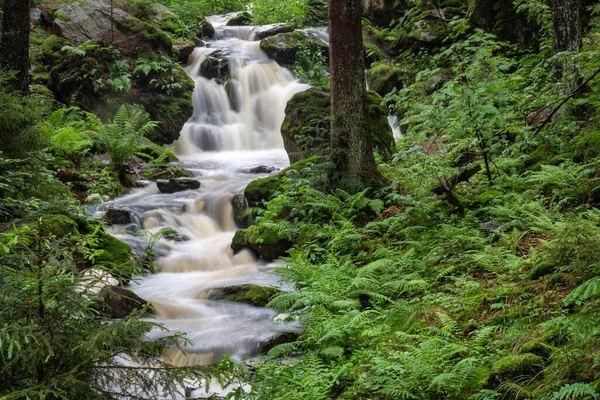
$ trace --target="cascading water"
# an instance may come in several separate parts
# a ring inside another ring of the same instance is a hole
[[[177,233],[155,240],[154,247],[160,272],[142,278],[129,285],[131,289],[155,306],[157,320],[170,330],[184,333],[195,344],[185,348],[185,354],[176,348],[170,349],[168,361],[176,365],[204,365],[216,362],[225,352],[238,359],[257,354],[261,345],[281,333],[301,330],[297,323],[276,322],[275,310],[210,299],[221,288],[245,284],[268,286],[280,285],[272,266],[259,262],[246,250],[234,255],[230,246],[235,230],[231,201],[233,194],[241,193],[248,182],[262,176],[243,172],[261,164],[283,169],[288,162],[282,143],[280,129],[287,101],[298,91],[305,90],[308,86],[297,83],[290,72],[268,59],[260,49],[258,41],[250,41],[253,27],[226,27],[223,19],[212,19],[215,29],[215,39],[192,53],[187,70],[196,83],[194,95],[194,114],[183,129],[175,148],[184,167],[195,174],[194,178],[201,182],[200,189],[168,194],[160,193],[154,183],[104,206],[131,210],[136,223],[112,227],[111,233],[138,248],[148,245],[134,232],[142,229],[151,236],[168,228]],[[223,84],[223,76],[210,79],[201,75],[202,63],[216,52],[228,55],[227,85]],[[157,330],[149,334],[151,338],[160,337],[164,332]]]

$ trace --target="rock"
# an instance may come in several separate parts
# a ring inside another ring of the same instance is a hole
[[[197,22],[195,32],[197,37],[201,39],[203,38],[210,39],[213,37],[215,30],[213,26],[206,18],[202,17],[197,20]]]
[[[250,13],[246,12],[242,12],[229,19],[226,24],[228,26],[247,26],[251,25],[252,21],[252,16]]]
[[[84,201],[86,204],[90,204],[97,201],[102,201],[102,196],[99,194],[97,192],[86,197]]]
[[[194,190],[200,188],[200,182],[196,180],[192,179],[180,178],[173,178],[166,180],[158,180],[156,181],[159,191],[163,193],[173,193],[188,190]]]
[[[267,353],[276,346],[285,343],[289,343],[294,342],[299,338],[299,333],[295,332],[283,332],[278,335],[273,337],[265,342],[260,344],[260,350],[259,350],[262,355]]]
[[[200,74],[204,77],[208,79],[223,79],[227,77],[229,73],[229,61],[228,54],[224,51],[219,50],[219,51],[213,53],[204,60],[201,64],[200,70]]]
[[[531,340],[523,345],[519,350],[519,354],[524,354],[529,353],[534,354],[541,357],[545,360],[549,360],[551,356],[555,349],[555,348],[551,346],[546,343],[544,338],[542,337]]]
[[[246,285],[233,286],[222,288],[214,291],[210,298],[220,300],[234,301],[252,305],[258,307],[265,307],[273,296],[277,295],[280,291],[279,289],[272,287],[266,287],[250,284],[244,284]]]
[[[184,64],[188,64],[189,57],[193,52],[197,45],[193,44],[185,44],[183,45],[174,45],[174,48],[178,50],[178,54],[177,58],[180,63]]]
[[[43,28],[47,29],[52,27],[54,20],[54,15],[47,10],[42,10],[41,16],[39,22],[39,23]]]
[[[42,12],[40,9],[36,8],[31,8],[30,11],[30,19],[33,24],[37,25],[40,21],[42,17]]]
[[[519,355],[513,355],[505,357],[495,362],[492,367],[490,379],[498,384],[511,380],[519,379],[536,376],[542,372],[544,367],[544,363],[542,357],[531,353],[526,353]]]
[[[503,228],[503,224],[495,221],[488,221],[482,224],[481,223],[480,229],[488,231],[498,231],[502,232],[507,231],[505,230],[507,229]]]
[[[260,48],[266,53],[268,57],[274,60],[282,66],[291,67],[297,60],[297,54],[300,45],[305,36],[302,33],[294,31],[295,32],[281,33],[268,37],[260,41]]]
[[[195,177],[193,173],[187,170],[183,169],[180,165],[176,164],[166,164],[158,165],[142,164],[140,167],[140,174],[146,179],[154,181],[161,179],[186,178],[190,178]]]
[[[272,36],[282,33],[290,33],[295,31],[297,27],[297,24],[291,23],[279,23],[275,24],[257,26],[254,31],[252,37],[253,40],[261,40],[266,38]]]
[[[237,194],[232,197],[231,203],[233,209],[234,221],[238,227],[244,229],[249,227],[253,222],[253,216],[247,211],[249,210],[248,203],[246,199],[243,194]]]
[[[174,147],[164,147],[155,143],[145,138],[140,139],[140,144],[135,153],[139,153],[147,155],[152,161],[150,161],[158,165],[158,160],[162,164],[170,163],[174,163],[179,161],[177,157],[173,153]]]
[[[273,229],[263,226],[253,226],[247,229],[241,229],[237,231],[232,241],[231,247],[235,254],[244,249],[249,249],[268,262],[276,259],[287,255],[287,251],[291,248],[292,243],[285,238],[280,238],[277,232]]]
[[[95,233],[97,240],[96,250],[102,250],[102,253],[95,256],[93,265],[99,265],[118,267],[131,261],[131,247],[127,244],[111,235],[101,230]],[[119,279],[119,274],[113,271],[116,268],[109,268],[114,275]],[[125,277],[125,279],[129,279],[132,277]]]
[[[53,29],[56,34],[68,40],[74,44],[79,45],[87,41],[100,38],[107,34],[111,31],[111,5],[99,0],[90,0],[86,3],[75,3],[62,6],[56,9]],[[113,8],[113,14],[115,25],[134,17],[119,8]]]
[[[277,168],[272,166],[259,165],[259,166],[254,167],[246,169],[240,171],[241,173],[252,174],[268,174],[277,171]]]
[[[297,172],[309,167],[313,164],[322,161],[317,157],[312,157],[294,163],[287,168],[273,175],[251,181],[244,190],[244,195],[250,207],[258,207],[263,206],[264,202],[269,200],[279,191],[286,180],[286,175],[293,171]]]
[[[366,76],[369,89],[374,91],[383,97],[394,89],[399,89],[403,88],[404,84],[399,71],[393,66],[386,63],[380,63],[376,64],[366,72]]]
[[[130,211],[123,209],[119,209],[111,208],[107,210],[102,219],[109,225],[123,225],[132,222],[132,216]]]
[[[113,318],[124,318],[131,314],[133,311],[142,309],[148,305],[148,302],[140,297],[132,291],[118,286],[105,286],[101,292],[104,301],[108,306],[110,310],[110,316]]]
[[[285,111],[286,115],[281,129],[284,146],[292,163],[314,155],[328,154],[329,150],[330,102],[330,92],[317,88],[312,88],[306,91],[295,94],[288,103]],[[375,150],[385,157],[389,156],[393,152],[394,142],[393,133],[388,122],[385,108],[381,105],[382,99],[376,92],[368,91],[369,103],[369,115],[372,139]]]
[[[61,238],[70,235],[76,235],[79,233],[77,223],[67,216],[63,215],[47,215],[42,217],[39,221],[40,234],[44,236],[52,235]],[[35,222],[30,225],[37,225],[39,222]]]

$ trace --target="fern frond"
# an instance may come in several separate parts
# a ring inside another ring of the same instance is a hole
[[[595,299],[600,297],[600,275],[599,277],[595,277],[585,282],[576,288],[567,295],[564,300],[565,304],[569,305],[574,303],[579,305],[586,301]]]
[[[594,388],[588,384],[579,382],[579,383],[568,384],[562,387],[559,391],[554,393],[551,399],[554,400],[586,400],[599,399],[600,396]]]

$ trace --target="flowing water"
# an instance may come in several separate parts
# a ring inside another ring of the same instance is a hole
[[[283,146],[280,131],[286,103],[296,92],[304,90],[309,86],[297,83],[290,72],[268,59],[259,47],[259,41],[252,41],[254,27],[228,27],[224,25],[226,18],[215,17],[212,21],[216,29],[214,40],[207,43],[206,47],[196,48],[186,69],[197,85],[193,96],[194,113],[183,129],[175,149],[184,168],[192,172],[201,185],[199,189],[170,194],[160,193],[154,183],[105,205],[104,209],[111,207],[130,210],[135,221],[128,225],[113,226],[111,233],[130,244],[139,251],[152,243],[161,272],[143,277],[130,284],[131,289],[155,306],[157,320],[170,330],[184,333],[194,344],[185,348],[185,354],[176,348],[170,349],[168,361],[176,365],[206,365],[216,362],[225,352],[238,359],[258,354],[261,345],[284,332],[299,332],[300,326],[296,323],[286,323],[278,321],[274,310],[212,299],[221,288],[245,284],[279,286],[279,279],[272,265],[258,261],[247,250],[234,255],[230,246],[236,227],[233,218],[231,199],[252,180],[266,175],[249,174],[247,169],[261,165],[282,169],[289,164]],[[200,75],[202,62],[216,54],[228,56],[219,60],[218,71],[222,70],[220,63],[228,62],[228,82],[225,86],[219,76],[209,79]],[[158,330],[150,333],[152,339],[166,334]],[[171,235],[161,237],[155,234],[171,229]]]

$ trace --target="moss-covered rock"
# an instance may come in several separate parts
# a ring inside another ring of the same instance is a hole
[[[366,71],[366,78],[368,83],[369,89],[377,93],[382,96],[384,96],[395,88],[400,90],[404,85],[400,71],[393,66],[387,63],[377,63]]]
[[[166,54],[170,54],[173,44],[171,39],[168,34],[158,27],[133,17],[122,20],[118,24],[119,30],[129,37],[133,37],[137,39],[121,46],[116,46],[125,54],[130,54],[134,50],[137,54],[153,50],[156,51],[161,51]]]
[[[173,148],[171,147],[170,149],[154,143],[146,138],[144,138],[140,141],[140,145],[137,150],[137,153],[145,154],[147,156],[152,160],[156,160],[163,159],[163,163],[168,163],[175,162],[179,161],[177,157],[172,152]]]
[[[292,163],[313,155],[328,153],[329,143],[330,117],[330,93],[322,89],[313,88],[304,92],[296,93],[288,103],[285,111],[286,115],[281,129],[284,146]],[[370,91],[368,96],[369,103],[368,107],[372,140],[375,150],[385,157],[393,152],[394,143],[393,132],[388,122],[385,108],[381,104],[383,99],[377,93]]]
[[[589,161],[600,156],[600,131],[596,131],[594,132],[588,133],[581,136],[575,137],[572,142],[572,149],[573,159],[578,162],[584,162]]]
[[[294,32],[298,25],[294,23],[276,23],[278,24],[265,25],[256,27],[253,33],[253,40],[261,40],[266,38],[272,36],[282,33],[289,33]]]
[[[548,360],[555,348],[546,343],[546,338],[542,337],[541,338],[537,338],[530,341],[524,344],[519,350],[519,354],[525,354],[530,353],[541,357],[545,360]]]
[[[555,269],[554,263],[547,261],[543,261],[538,264],[534,266],[531,270],[528,275],[528,279],[532,280],[536,280],[540,278],[549,274],[553,273]]]
[[[77,223],[67,216],[63,215],[49,215],[43,217],[39,219],[40,229],[40,233],[45,236],[53,235],[60,238],[64,237],[68,235],[75,235],[79,234],[78,229]]]
[[[237,226],[243,229],[249,227],[253,222],[253,217],[250,212],[247,201],[243,194],[237,194],[232,197],[231,203],[233,210],[234,220]]]
[[[530,377],[538,375],[544,369],[544,362],[542,357],[531,353],[523,353],[525,354],[507,356],[499,360],[493,364],[490,378],[495,382],[500,383],[525,377]]]
[[[103,231],[99,231],[96,233],[97,239],[97,249],[102,250],[101,254],[97,255],[94,260],[94,264],[105,264],[117,266],[131,262],[131,247],[126,243]]]
[[[258,226],[254,225],[247,229],[238,230],[234,236],[231,246],[235,253],[245,249],[249,249],[266,261],[272,261],[280,257],[287,255],[287,251],[291,248],[292,244],[287,238],[280,237],[277,231],[269,226],[262,225]]]
[[[214,34],[215,30],[213,26],[207,19],[203,17],[199,17],[196,24],[195,33],[198,38],[204,38],[211,39]]]
[[[264,38],[260,43],[260,48],[266,53],[268,57],[274,60],[281,65],[288,67],[291,67],[297,60],[297,54],[304,37],[300,32],[287,32]]]
[[[311,157],[295,163],[291,165],[287,168],[273,175],[255,180],[251,181],[246,187],[244,191],[244,195],[250,207],[262,206],[264,202],[270,200],[282,187],[286,182],[288,174],[293,171],[300,171],[311,166],[312,164],[320,161],[320,158],[316,157]]]
[[[247,26],[251,25],[252,21],[252,15],[248,12],[242,12],[228,20],[226,25],[229,26]]]
[[[279,293],[279,289],[272,287],[267,287],[250,284],[246,284],[244,285],[227,287],[218,290],[210,297],[219,300],[224,300],[240,302],[259,307],[265,307],[272,297]]]
[[[113,318],[124,318],[131,314],[134,310],[140,310],[147,306],[148,302],[140,297],[132,291],[118,286],[106,286],[101,290],[101,295],[104,301],[106,308],[102,310],[107,315]]]

